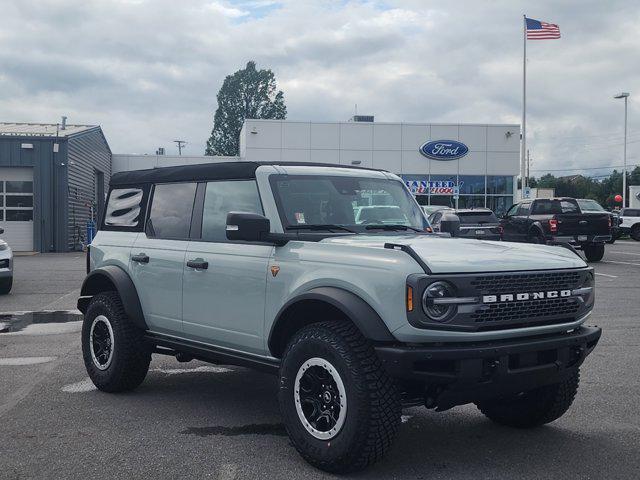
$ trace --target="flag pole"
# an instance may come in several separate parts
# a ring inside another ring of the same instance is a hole
[[[523,15],[523,68],[522,111],[522,132],[520,166],[521,188],[521,199],[524,195],[525,177],[525,163],[526,141],[526,44],[527,35],[526,37],[526,15]]]

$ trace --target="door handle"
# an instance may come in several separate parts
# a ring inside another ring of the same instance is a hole
[[[187,266],[191,268],[201,270],[207,270],[209,265],[208,262],[202,259],[194,259],[192,260],[188,260],[186,264]]]
[[[140,254],[133,255],[131,256],[131,260],[135,262],[142,263],[149,263],[150,258],[149,257],[149,256],[144,253],[138,253]]]

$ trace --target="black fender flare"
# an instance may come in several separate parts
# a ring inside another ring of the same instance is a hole
[[[137,291],[132,280],[125,270],[118,266],[112,265],[108,265],[94,270],[89,273],[82,284],[80,296],[78,303],[78,308],[83,314],[87,312],[88,305],[92,297],[97,294],[115,288],[122,302],[125,312],[134,325],[140,328],[147,330],[147,326]]]
[[[365,338],[375,342],[394,342],[395,340],[387,326],[377,312],[364,300],[352,292],[336,287],[316,287],[301,294],[291,299],[279,310],[271,327],[268,340],[269,351],[278,358],[286,346],[282,336],[288,337],[287,333],[296,330],[299,325],[305,326],[316,321],[306,316],[302,323],[294,322],[288,313],[292,312],[296,305],[302,305],[306,303],[321,302],[335,308],[356,325]]]

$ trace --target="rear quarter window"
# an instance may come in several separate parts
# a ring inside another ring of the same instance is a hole
[[[144,221],[144,216],[146,205],[148,188],[140,187],[121,188],[115,188],[110,191],[106,206],[102,229],[109,230],[140,231]]]

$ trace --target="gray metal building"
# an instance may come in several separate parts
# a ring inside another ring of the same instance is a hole
[[[64,119],[60,124],[0,123],[0,226],[6,231],[2,236],[15,251],[58,252],[81,249],[86,239],[86,224],[93,214],[98,219],[104,205],[105,193],[111,173],[112,153],[100,126],[65,124]]]

